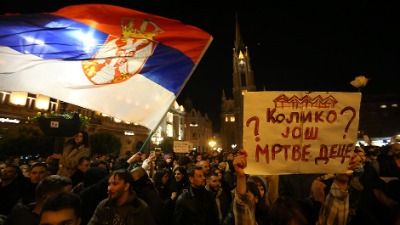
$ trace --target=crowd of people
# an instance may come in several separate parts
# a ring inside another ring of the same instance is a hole
[[[349,174],[299,174],[262,176],[245,174],[244,170],[247,165],[247,153],[244,149],[235,152],[217,151],[201,153],[191,152],[186,154],[166,153],[159,151],[152,151],[147,155],[141,152],[117,157],[91,155],[87,132],[81,131],[65,144],[65,148],[62,154],[54,154],[46,158],[31,159],[26,162],[17,156],[0,162],[0,225],[54,225],[58,224],[81,225],[101,225],[105,224],[120,225],[294,225],[356,225],[360,224],[383,225],[400,225],[400,143],[394,142],[382,147],[372,146],[358,146],[350,159]]]

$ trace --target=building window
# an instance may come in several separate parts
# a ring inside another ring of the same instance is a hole
[[[235,122],[235,117],[234,116],[230,116],[230,122]]]
[[[173,114],[169,112],[167,114],[167,121],[170,123],[174,122],[173,121]]]
[[[246,76],[245,72],[241,72],[241,86],[246,86],[247,84],[246,80]]]
[[[381,110],[382,109],[387,108],[387,105],[383,104],[384,105],[380,105]]]
[[[173,137],[173,126],[171,124],[167,124],[166,127],[166,135],[169,137]]]

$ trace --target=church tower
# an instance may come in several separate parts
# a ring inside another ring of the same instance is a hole
[[[254,81],[253,73],[250,62],[250,58],[247,46],[246,47],[240,31],[238,17],[236,14],[235,41],[233,51],[233,99],[227,99],[225,93],[223,90],[221,109],[221,133],[222,147],[226,150],[239,149],[243,147],[243,93],[249,91],[256,91],[256,87]]]

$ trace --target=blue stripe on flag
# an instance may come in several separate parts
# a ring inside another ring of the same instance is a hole
[[[0,45],[9,47],[24,54],[31,54],[44,59],[63,59],[74,60],[91,59],[98,50],[105,42],[108,36],[106,33],[99,31],[94,28],[81,23],[77,21],[49,14],[25,14],[27,15],[2,16],[0,23]]]
[[[140,73],[147,78],[160,85],[177,95],[184,84],[186,80],[190,75],[194,65],[193,61],[183,53],[176,49],[159,43],[155,49],[154,53],[146,62],[143,68]]]

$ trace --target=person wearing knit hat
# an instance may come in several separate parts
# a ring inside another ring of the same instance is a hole
[[[171,162],[172,158],[171,154],[167,154],[169,153],[166,154],[165,153],[163,157],[165,161],[166,160],[169,164]]]
[[[164,154],[162,159],[164,159],[159,161],[164,161],[165,163],[166,164],[161,164],[162,167],[167,168],[172,171],[173,164],[172,159],[173,158],[172,154],[168,153]],[[160,169],[162,168],[158,168],[156,169]]]

